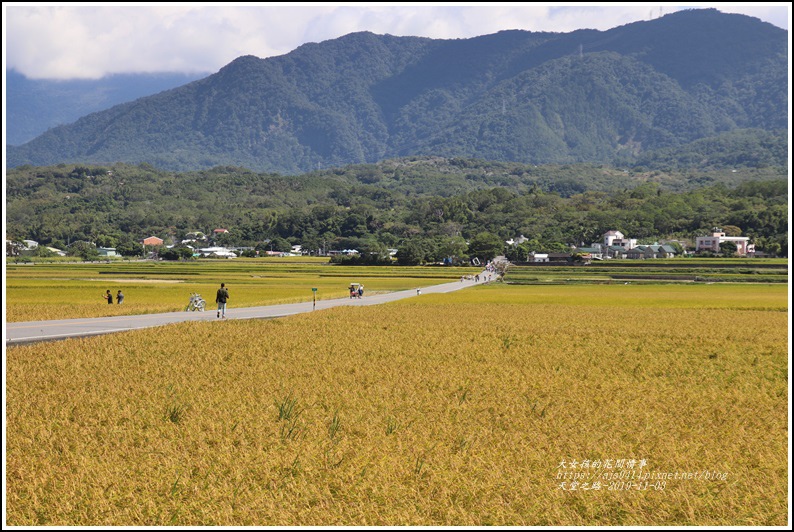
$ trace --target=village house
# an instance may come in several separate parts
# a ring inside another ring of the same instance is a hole
[[[675,248],[669,245],[660,245],[657,243],[653,245],[637,245],[637,240],[632,238],[627,238],[620,231],[612,230],[604,234],[602,244],[593,244],[592,248],[600,250],[600,256],[588,248],[580,248],[576,251],[590,253],[593,258],[626,259],[644,259],[671,258],[675,256],[676,252]]]
[[[603,235],[603,241],[599,243],[594,243],[587,247],[578,247],[575,251],[585,256],[585,258],[598,260],[611,259],[625,259],[629,250],[637,246],[637,240],[626,238],[620,231],[610,230]]]
[[[708,251],[718,253],[721,251],[720,244],[726,242],[730,242],[735,244],[737,249],[736,252],[737,255],[745,256],[749,254],[753,255],[755,251],[754,244],[749,243],[749,237],[730,237],[725,235],[720,228],[715,227],[712,232],[712,235],[708,236],[697,237],[695,251]]]
[[[603,246],[607,248],[614,247],[618,247],[626,251],[637,246],[637,239],[628,239],[619,231],[611,230],[603,235]]]
[[[197,232],[189,232],[185,234],[185,239],[181,241],[183,243],[203,241],[207,241],[207,237],[204,233],[196,231]]]
[[[237,254],[226,248],[222,247],[209,247],[199,249],[200,254],[205,257],[215,257],[232,258],[236,258]]]
[[[162,246],[164,242],[163,240],[155,236],[150,236],[150,237],[143,239],[142,244],[145,246]]]
[[[10,240],[6,240],[6,256],[18,256],[23,251],[29,249],[28,245],[27,245],[24,240],[21,244],[19,241]]]
[[[627,239],[620,231],[610,230],[603,235],[603,241],[594,243],[589,246],[576,247],[575,252],[582,255],[586,259],[602,260],[607,259],[623,259],[627,258],[627,252],[636,246],[636,239]]]
[[[549,262],[549,253],[544,253],[530,252],[528,256],[528,261],[534,263]]]
[[[650,259],[671,258],[675,257],[676,252],[674,248],[668,245],[640,245],[628,251],[626,255],[628,259]]]
[[[19,255],[23,252],[32,251],[39,248],[39,244],[37,241],[29,240],[22,240],[20,244],[18,241],[6,240],[6,256],[15,256]],[[46,246],[42,246],[50,252],[60,256],[66,256],[66,252],[57,248]]]
[[[572,256],[570,253],[560,252],[556,252],[552,253],[548,253],[548,262],[569,262],[572,260]]]
[[[606,258],[613,259],[626,259],[628,250],[618,245],[614,245],[606,248],[605,252]]]
[[[599,245],[595,245],[590,247],[579,247],[575,249],[575,253],[583,255],[583,258],[589,259],[600,260],[604,259],[602,247]]]
[[[116,253],[116,248],[98,247],[97,250],[99,256],[108,257],[114,256],[118,256],[117,251]]]

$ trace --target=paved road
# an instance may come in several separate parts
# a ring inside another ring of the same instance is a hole
[[[6,323],[6,346],[11,345],[105,334],[116,332],[160,326],[172,323],[191,321],[208,321],[217,320],[215,309],[209,304],[206,312],[177,312],[128,316],[122,316],[29,322],[18,322]],[[446,293],[479,284],[474,281],[464,280],[416,289],[366,296],[361,299],[337,299],[316,301],[316,308],[312,302],[244,308],[229,308],[226,313],[228,319],[251,319],[274,318],[346,305],[355,306],[375,305],[430,293]]]

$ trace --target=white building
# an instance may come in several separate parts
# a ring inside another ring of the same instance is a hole
[[[627,251],[637,246],[637,239],[628,239],[619,231],[610,230],[603,235],[604,239],[603,244],[605,248],[615,247],[619,247],[626,251]]]
[[[199,251],[200,254],[205,257],[219,257],[234,258],[238,256],[235,253],[223,247],[210,247],[206,248],[201,248]]]
[[[696,237],[696,251],[708,251],[720,253],[720,244],[724,242],[731,242],[735,244],[737,249],[736,253],[743,256],[754,253],[754,244],[749,243],[749,237],[730,237],[725,235],[720,228],[714,228],[711,236]]]
[[[514,246],[522,243],[528,241],[528,239],[524,235],[520,235],[517,239],[512,239],[505,241],[506,244],[510,246]]]

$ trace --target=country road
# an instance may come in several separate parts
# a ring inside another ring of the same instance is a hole
[[[155,327],[173,323],[192,321],[208,321],[217,320],[214,308],[210,305],[205,312],[178,312],[96,318],[87,318],[26,322],[13,322],[5,324],[6,346],[79,337],[99,335],[131,330]],[[242,308],[228,308],[226,312],[227,319],[260,319],[275,318],[341,306],[363,306],[380,304],[433,293],[446,293],[484,283],[471,280],[462,280],[431,286],[414,289],[367,296],[361,299],[351,299],[347,298],[316,301],[316,306],[312,301],[301,303]],[[481,272],[480,279],[486,278],[487,272]]]

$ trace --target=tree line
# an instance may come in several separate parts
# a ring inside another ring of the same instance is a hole
[[[229,231],[214,238],[217,245],[265,250],[284,250],[295,243],[316,254],[345,249],[365,250],[367,257],[382,257],[394,248],[405,263],[435,262],[478,252],[475,248],[524,236],[535,251],[558,251],[595,242],[608,230],[618,230],[644,244],[666,238],[692,241],[715,226],[732,226],[753,239],[757,249],[787,257],[788,189],[784,169],[747,169],[737,173],[722,171],[639,172],[591,164],[542,166],[472,160],[411,157],[369,165],[358,165],[295,176],[261,173],[235,167],[218,167],[198,172],[172,173],[144,164],[138,165],[19,167],[7,172],[7,233],[12,240],[28,239],[63,250],[82,242],[113,248],[125,255],[141,254],[141,239],[154,235],[177,245],[195,230],[210,235],[219,227]]]

